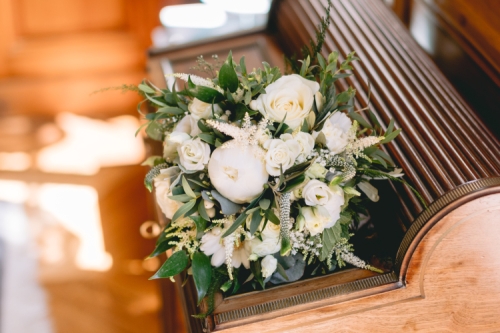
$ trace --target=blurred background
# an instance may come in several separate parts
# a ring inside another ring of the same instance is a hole
[[[150,194],[144,189],[143,178],[148,169],[139,165],[149,153],[142,135],[133,136],[140,123],[136,108],[139,100],[135,94],[104,88],[139,83],[147,74],[147,49],[164,50],[192,45],[207,38],[256,31],[265,27],[271,0],[0,0],[0,333],[184,332],[185,328],[172,284],[147,280],[160,265],[157,259],[143,260],[153,249],[155,240],[149,237],[148,221],[157,220],[155,207]],[[500,135],[500,122],[494,121],[500,100],[500,24],[499,0],[484,0],[472,3],[466,0],[384,0],[404,22],[413,36],[447,75],[464,97],[496,133]]]
[[[153,250],[155,241],[139,230],[145,221],[157,220],[150,194],[144,189],[143,179],[148,167],[139,166],[148,153],[142,136],[133,136],[140,124],[136,106],[139,101],[135,93],[116,90],[92,93],[103,88],[139,83],[146,75],[147,50],[152,47],[161,48],[243,30],[250,30],[265,24],[270,0],[195,1],[178,0],[0,0],[0,333],[163,332],[161,290],[157,281],[147,281],[160,264],[159,260],[142,260]],[[167,324],[179,332],[185,331],[180,322]]]

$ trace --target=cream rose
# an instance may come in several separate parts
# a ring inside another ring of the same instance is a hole
[[[178,154],[180,163],[186,170],[191,171],[203,170],[208,163],[210,158],[210,146],[199,138],[184,141],[177,149]]]
[[[212,104],[206,103],[196,98],[194,98],[192,102],[189,103],[188,108],[188,109],[191,114],[191,115],[196,121],[202,118],[207,119],[212,118]],[[213,107],[215,112],[220,113],[221,109],[216,103]]]
[[[348,142],[348,132],[352,125],[351,121],[344,113],[340,112],[335,112],[325,123],[321,131],[324,135],[326,140],[326,144],[328,148],[332,153],[337,154],[343,151],[346,146]],[[313,134],[314,138],[318,138],[319,132],[314,132]]]
[[[280,78],[265,88],[266,93],[260,95],[257,99],[257,108],[263,115],[267,115],[272,121],[280,122],[286,117],[285,123],[291,128],[294,129],[302,125],[303,119],[307,117],[312,108],[315,93],[319,90],[319,83],[308,80],[296,74],[292,74]]]
[[[266,278],[272,275],[277,268],[277,259],[275,258],[271,255],[267,255],[261,262],[261,269],[263,278]]]
[[[256,237],[254,237],[251,241],[252,254],[254,254],[258,257],[263,257],[270,254],[273,254],[279,251],[281,246],[280,237],[280,226],[272,223],[268,221],[264,229],[262,230],[264,220],[262,220],[258,230],[261,231],[261,236],[262,240]],[[247,227],[249,227],[250,220],[247,218]]]
[[[161,210],[168,219],[171,219],[175,213],[183,204],[183,203],[169,199],[171,198],[168,197],[172,195],[171,188],[172,183],[177,179],[181,171],[179,167],[174,166],[169,168],[161,170],[159,175],[154,179],[155,192],[156,200]]]
[[[264,147],[267,151],[265,158],[267,172],[272,176],[280,176],[280,164],[283,171],[288,169],[293,166],[297,157],[300,153],[300,147],[299,143],[295,140],[291,140],[285,141],[278,139],[271,139],[264,143]]]
[[[179,122],[176,126],[173,132],[181,132],[189,134],[192,137],[194,137],[200,133],[201,133],[201,131],[198,126],[198,120],[194,118],[194,117],[190,115],[185,115]]]
[[[325,224],[325,228],[332,227],[340,217],[341,208],[344,203],[344,196],[343,191],[340,187],[336,186],[332,188],[328,187],[325,183],[315,179],[308,182],[303,189],[302,194],[306,204],[309,206],[322,207],[326,208],[331,217],[328,223]]]
[[[312,179],[323,178],[325,178],[328,171],[325,167],[322,166],[318,163],[313,163],[305,173],[306,176]]]
[[[261,148],[254,146],[241,147],[236,146],[226,148],[220,147],[214,150],[210,159],[208,166],[208,173],[212,184],[218,192],[228,199],[238,204],[251,202],[254,199],[263,191],[263,186],[267,183],[269,175],[266,170],[264,161],[259,157]]]
[[[297,162],[300,163],[304,162],[313,149],[315,144],[313,136],[311,134],[303,132],[299,132],[294,135],[287,133],[280,135],[280,139],[284,141],[294,140],[298,142],[300,149],[299,154],[297,158]]]
[[[177,132],[175,131],[165,136],[163,148],[164,148],[163,154],[164,158],[168,161],[172,161],[178,156],[177,152],[177,148],[185,141],[189,140],[191,138],[189,134],[182,132]]]
[[[317,206],[315,207],[302,207],[302,214],[305,220],[305,227],[309,232],[312,237],[322,232],[327,226],[331,222],[331,218],[329,213],[325,207],[321,206]]]

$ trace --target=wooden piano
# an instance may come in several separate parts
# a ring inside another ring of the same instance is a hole
[[[331,22],[324,49],[325,53],[337,50],[344,56],[354,49],[361,61],[355,63],[354,75],[339,84],[345,90],[349,84],[358,90],[356,105],[360,109],[369,105],[381,124],[387,124],[392,117],[403,132],[388,148],[390,154],[429,205],[425,208],[408,188],[393,183],[384,192],[385,201],[380,204],[383,215],[373,212],[374,223],[379,230],[379,242],[394,258],[393,269],[382,275],[356,269],[343,270],[330,275],[288,284],[261,291],[220,298],[214,313],[203,321],[190,316],[197,313],[195,290],[188,284],[178,289],[189,332],[302,332],[306,331],[341,332],[500,332],[500,143],[415,41],[395,14],[380,0],[335,0]],[[164,74],[171,72],[188,72],[197,56],[217,54],[224,56],[232,49],[235,59],[245,54],[248,68],[256,67],[265,60],[274,65],[282,64],[282,54],[297,52],[315,33],[316,26],[324,12],[321,0],[283,0],[274,2],[267,30],[163,50],[151,50],[149,68],[152,82],[165,85]],[[164,317],[172,316],[176,309],[167,309]]]

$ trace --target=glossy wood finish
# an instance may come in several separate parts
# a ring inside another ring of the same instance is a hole
[[[399,203],[386,206],[384,220],[396,219],[407,233],[400,246],[394,271],[384,275],[373,276],[357,270],[341,272],[316,279],[219,300],[219,305],[205,323],[209,330],[235,332],[301,332],[307,329],[341,332],[397,332],[413,330],[463,332],[500,330],[499,322],[493,314],[500,304],[497,287],[500,268],[495,261],[490,268],[491,258],[495,255],[494,238],[500,227],[486,218],[494,219],[500,200],[500,143],[468,106],[386,5],[380,1],[334,0],[331,26],[328,32],[324,50],[325,54],[338,49],[342,57],[354,50],[362,60],[354,64],[354,76],[338,83],[342,90],[351,84],[359,91],[354,105],[359,109],[369,105],[381,124],[387,124],[392,117],[404,133],[387,148],[396,163],[404,169],[408,180],[415,186],[430,207],[425,208],[408,188],[393,184]],[[297,52],[314,34],[327,1],[284,0],[275,2],[268,31],[288,54]],[[175,64],[182,65],[181,56],[217,53],[212,51],[233,47],[237,48],[257,37],[269,40],[264,33],[240,39],[228,39],[207,44],[151,53],[151,67],[153,78],[160,81],[162,71],[176,71]],[[463,279],[465,288],[473,288],[477,283],[477,274],[493,269],[487,285],[482,284],[479,293],[493,296],[468,307],[466,302],[473,291],[459,288]],[[192,291],[187,291],[186,304],[193,304]],[[202,332],[201,323],[190,327],[193,332]],[[467,319],[460,319],[456,314],[471,313]],[[264,58],[275,53],[271,52],[261,53]],[[490,231],[485,237],[483,246],[481,236]],[[469,234],[475,242],[470,245]]]

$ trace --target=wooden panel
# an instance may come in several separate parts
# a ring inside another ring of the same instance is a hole
[[[124,0],[53,0],[49,1],[43,0],[16,0],[16,15],[19,33],[26,36],[60,33],[77,32],[124,27],[125,23],[125,17]]]
[[[8,65],[7,60],[8,54],[15,40],[15,28],[13,15],[12,2],[9,0],[0,0],[0,77],[7,75],[8,71]]]

